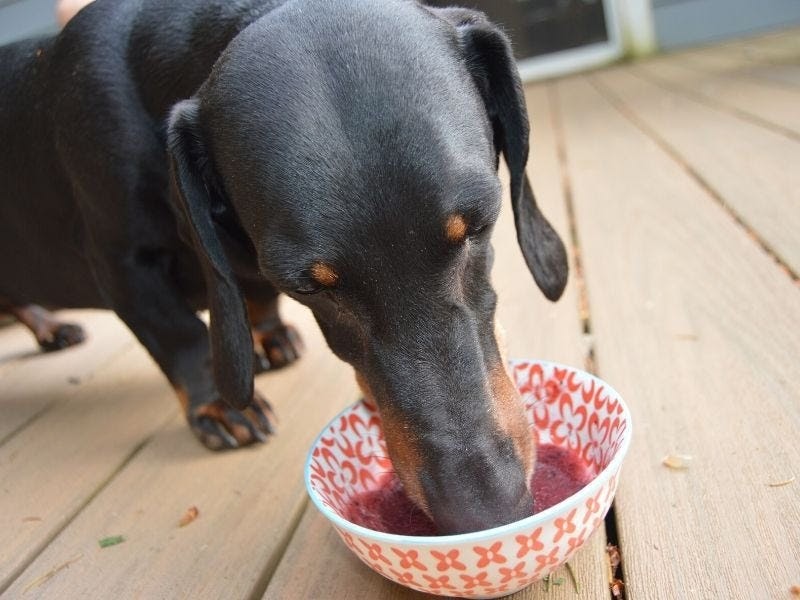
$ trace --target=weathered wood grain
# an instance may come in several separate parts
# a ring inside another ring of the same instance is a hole
[[[38,387],[40,393],[52,398],[55,406],[0,446],[0,549],[0,590],[4,589],[17,574],[84,506],[105,484],[146,439],[177,411],[178,404],[169,386],[143,349],[137,345],[120,355],[76,391],[66,384],[59,390]]]
[[[57,352],[42,353],[31,333],[19,323],[0,329],[0,443],[56,400],[68,397],[72,388],[72,394],[81,394],[79,387],[90,379],[99,368],[136,343],[124,325],[113,313],[105,311],[59,311],[59,317],[84,325],[88,338],[83,344]]]
[[[771,32],[742,37],[732,38],[721,42],[698,46],[663,55],[667,59],[679,59],[687,55],[697,56],[724,57],[734,59],[740,63],[763,64],[778,64],[795,59],[800,53],[800,43],[798,39],[800,28],[795,26]]]
[[[800,354],[798,287],[662,148],[615,110],[584,78],[557,84],[563,109],[570,179],[573,184],[578,233],[585,263],[592,324],[600,375],[618,389],[633,410],[634,436],[616,504],[629,599],[672,598],[785,597],[800,571],[800,485],[768,486],[797,474],[800,450],[795,438],[800,421],[800,374],[796,359]],[[687,471],[672,471],[660,463],[669,452],[693,455],[694,461]]]
[[[800,103],[800,89],[786,86],[776,86],[745,78],[703,73],[670,61],[643,62],[639,66],[639,72],[664,86],[703,101],[713,106],[723,107],[742,115],[748,115],[762,123],[796,141],[800,140],[800,111],[797,107]]]
[[[693,48],[655,58],[656,62],[668,62],[707,71],[738,77],[750,77],[769,83],[796,85],[800,84],[798,65],[800,57],[800,29],[795,27],[789,29],[750,38],[731,40],[724,43]]]
[[[678,93],[668,91],[637,76],[639,69],[624,68],[601,72],[590,79],[601,85],[603,93],[670,147],[688,169],[697,174],[772,251],[796,273],[800,273],[800,189],[796,166],[800,163],[800,143],[730,114],[710,107]]]
[[[308,355],[284,371],[259,377],[256,386],[270,398],[279,416],[279,432],[266,445],[230,452],[215,453],[205,449],[195,440],[179,416],[157,432],[143,448],[21,574],[8,591],[15,598],[43,574],[79,554],[82,558],[47,581],[37,584],[35,598],[86,598],[103,589],[104,596],[119,598],[245,598],[266,586],[266,580],[280,557],[306,503],[301,473],[307,448],[327,420],[356,396],[352,372],[330,353],[308,311],[293,304],[289,306],[290,320],[298,323],[309,345]],[[181,529],[177,523],[190,505],[199,508],[199,518]],[[100,549],[98,539],[119,533],[127,538],[121,545]],[[121,381],[117,388],[129,396],[142,393],[139,384]],[[86,439],[92,448],[91,431],[76,421],[74,437]],[[157,377],[153,370],[138,366],[134,371],[145,377]]]
[[[740,55],[719,51],[721,52],[690,52],[682,53],[677,64],[702,72],[724,75],[730,78],[750,78],[769,85],[786,85],[796,87],[800,86],[800,57],[795,57],[792,63],[781,63],[777,64],[756,62],[743,59]]]
[[[773,32],[768,34],[752,36],[732,41],[724,46],[732,52],[736,52],[744,59],[756,62],[767,63],[778,63],[795,60],[800,54],[800,29],[794,27]]]

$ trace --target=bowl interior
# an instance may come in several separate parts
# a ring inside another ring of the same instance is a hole
[[[624,449],[629,437],[629,414],[617,393],[607,384],[592,375],[567,366],[541,361],[515,360],[510,363],[510,372],[522,398],[531,429],[537,433],[540,444],[551,444],[569,449],[579,458],[594,478],[610,467]],[[384,487],[394,476],[382,430],[380,416],[376,407],[367,401],[361,401],[344,410],[324,430],[311,449],[306,470],[307,485],[312,498],[324,513],[326,508],[347,522],[350,504],[355,497]],[[557,505],[549,510],[557,510]]]

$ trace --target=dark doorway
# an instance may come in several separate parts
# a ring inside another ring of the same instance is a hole
[[[609,38],[602,0],[461,0],[456,4],[477,9],[486,13],[492,21],[502,26],[513,42],[516,57],[520,60],[597,43],[607,42]],[[455,2],[444,0],[425,0],[426,4],[439,7],[452,6]]]

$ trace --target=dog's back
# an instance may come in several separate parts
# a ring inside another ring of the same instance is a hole
[[[55,52],[60,58],[59,68],[77,64],[101,73],[106,69],[112,75],[114,68],[123,68],[137,90],[137,95],[149,114],[161,121],[172,104],[193,94],[208,75],[213,64],[232,38],[257,18],[288,0],[96,0],[75,16],[56,39]],[[114,77],[109,84],[120,78]]]
[[[174,103],[193,94],[207,77],[215,61],[236,34],[258,18],[286,2],[288,0],[191,0],[180,2],[165,2],[161,0],[143,0],[140,15],[133,24],[130,36],[130,60],[133,76],[139,89],[143,92],[142,100],[149,112],[162,119]]]
[[[63,295],[66,290],[59,290],[57,280],[41,275],[54,270],[88,271],[88,266],[73,242],[77,232],[77,217],[70,199],[68,179],[61,168],[52,126],[52,108],[48,80],[54,37],[20,41],[0,48],[0,179],[0,254],[5,258],[0,264],[0,296],[15,303],[40,300]],[[96,304],[95,300],[79,292],[65,304]]]
[[[90,265],[86,224],[81,211],[99,209],[102,203],[111,203],[110,185],[146,185],[141,191],[142,201],[152,206],[164,228],[153,235],[164,236],[172,225],[167,200],[167,169],[163,136],[164,120],[171,105],[193,94],[208,75],[219,54],[241,29],[285,0],[97,0],[82,10],[57,36],[19,42],[0,48],[0,179],[0,255],[7,257],[0,265],[0,296],[14,303],[32,302],[69,307],[106,307]],[[131,206],[108,207],[109,227],[120,227],[122,219],[142,214]],[[90,189],[103,178],[109,182]],[[88,197],[93,206],[80,206]]]

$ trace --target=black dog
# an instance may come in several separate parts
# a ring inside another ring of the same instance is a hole
[[[252,323],[261,330],[275,367],[296,357],[297,341],[278,317],[275,300],[282,291],[311,308],[333,352],[355,367],[360,386],[380,406],[390,455],[409,495],[430,514],[443,532],[470,531],[530,515],[532,503],[528,485],[534,452],[519,400],[502,364],[494,333],[495,296],[489,278],[492,254],[489,238],[502,196],[496,172],[501,152],[509,165],[513,206],[520,246],[537,283],[550,300],[561,296],[568,269],[563,244],[538,210],[524,171],[528,152],[528,124],[521,87],[507,39],[479,13],[460,9],[430,9],[409,0],[194,0],[183,2],[98,0],[79,13],[56,38],[21,43],[0,50],[0,248],[6,257],[0,268],[0,293],[9,303],[112,308],[147,347],[183,400],[192,429],[209,448],[231,447],[262,439],[271,429],[268,404],[253,394]],[[210,308],[210,336],[195,311]]]

